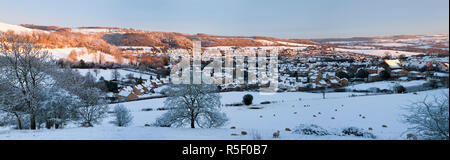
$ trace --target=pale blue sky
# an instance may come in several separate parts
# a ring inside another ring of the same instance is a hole
[[[279,37],[284,38],[315,38],[365,36],[377,36],[397,34],[425,34],[448,33],[449,27],[449,0],[443,0],[0,0],[0,22],[15,24],[33,24],[66,26],[70,27],[87,26],[104,26],[134,28],[152,31],[168,31],[188,33],[203,33],[225,35],[237,35],[250,36],[254,35]]]

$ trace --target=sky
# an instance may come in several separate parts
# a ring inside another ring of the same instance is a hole
[[[267,36],[283,38],[337,38],[371,36],[380,36],[404,34],[448,34],[449,28],[449,0],[443,0],[63,0],[0,0],[0,22],[12,24],[25,24],[54,25],[66,27],[95,26],[102,26],[140,29],[150,31],[159,31],[178,32],[194,34],[201,33],[232,36]]]

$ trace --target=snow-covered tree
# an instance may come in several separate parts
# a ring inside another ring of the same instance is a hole
[[[4,80],[0,78],[0,112],[5,113],[9,116],[13,116],[16,120],[16,124],[18,129],[23,129],[23,118],[25,117],[26,111],[25,105],[22,103],[25,102],[19,99],[21,95],[17,89],[7,86],[6,83],[1,83],[5,81]]]
[[[102,119],[106,117],[108,111],[108,107],[107,103],[105,99],[105,95],[102,93],[100,89],[96,88],[83,88],[78,91],[76,95],[80,98],[80,103],[76,106],[75,113],[76,116],[78,121],[81,122],[82,126],[87,127],[92,127],[94,123],[95,124],[96,124],[100,123]]]
[[[220,112],[221,101],[220,103],[221,96],[217,92],[217,87],[210,85],[172,85],[164,91],[168,96],[164,103],[165,103],[165,107],[169,109],[166,113],[156,120],[156,125],[170,127],[180,127],[188,125],[192,128],[195,128],[196,125],[202,128],[207,128],[218,127],[223,126],[228,119],[225,114]]]
[[[21,129],[26,128],[35,129],[39,128],[43,123],[48,128],[52,127],[59,128],[67,121],[80,121],[86,126],[93,126],[91,125],[98,122],[107,114],[107,107],[104,93],[99,89],[94,76],[90,74],[83,76],[69,68],[58,68],[55,61],[39,45],[35,44],[33,38],[0,33],[0,112],[9,116],[17,118],[17,128]]]
[[[49,56],[48,52],[42,50],[40,46],[35,44],[28,38],[2,34],[0,37],[0,55],[2,63],[2,79],[7,86],[14,88],[16,97],[14,97],[15,104],[20,104],[23,112],[28,114],[30,118],[30,129],[36,129],[36,115],[41,108],[40,102],[42,95],[42,89],[50,86],[52,82],[51,79],[47,73],[54,65]]]
[[[43,108],[38,114],[38,120],[41,123],[45,123],[45,127],[49,129],[53,127],[57,129],[62,128],[67,121],[74,119],[74,110],[79,101],[78,97],[77,97],[62,89],[55,87],[47,90],[46,98],[47,100],[43,102]]]
[[[133,118],[133,117],[128,109],[123,105],[119,104],[120,105],[115,106],[114,110],[115,120],[112,122],[116,125],[120,127],[124,127],[128,125],[132,122]]]
[[[447,92],[440,95],[435,96],[432,98],[425,98],[424,100],[414,103],[407,108],[410,112],[410,114],[405,116],[406,122],[412,125],[411,130],[416,133],[421,137],[425,139],[442,140],[449,140],[449,93]]]

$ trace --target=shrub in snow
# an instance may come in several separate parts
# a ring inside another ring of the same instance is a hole
[[[269,101],[264,101],[259,104],[271,104],[271,102]]]
[[[344,128],[341,133],[344,135],[352,135],[354,136],[367,138],[371,138],[375,139],[376,137],[375,135],[371,133],[364,130],[364,129],[353,127],[347,127],[349,128]]]
[[[367,78],[369,76],[369,72],[363,69],[361,69],[357,71],[356,76],[358,78]]]
[[[169,110],[169,108],[165,108],[161,107],[156,109],[158,110],[156,111],[164,111]]]
[[[439,96],[436,96],[432,99],[425,98],[424,100],[411,104],[407,109],[410,113],[409,115],[405,115],[406,122],[413,126],[409,130],[416,132],[418,136],[424,139],[437,140],[449,140],[449,94],[447,90],[446,92]]]
[[[336,76],[342,79],[345,78],[349,79],[350,77],[346,72],[342,71],[338,71],[337,73],[336,71]]]
[[[348,90],[345,88],[338,88],[333,91],[337,92],[346,92]]]
[[[120,127],[123,127],[128,125],[132,122],[133,118],[133,117],[128,109],[123,105],[117,105],[114,109],[115,120],[112,122],[116,125]]]
[[[382,80],[387,80],[392,77],[391,76],[391,75],[388,71],[384,70],[380,72],[379,75]]]
[[[197,85],[173,85],[165,89],[164,93],[167,93],[168,97],[165,101],[165,108],[172,108],[169,110],[156,120],[155,125],[157,126],[161,126],[180,127],[188,125],[192,128],[195,128],[196,125],[202,128],[207,128],[218,127],[223,126],[228,119],[224,113],[221,113],[219,109],[221,105],[220,96],[217,92],[217,87],[210,85]]]
[[[253,98],[254,97],[250,94],[248,94],[244,96],[242,101],[246,106],[247,104],[247,106],[252,104]]]
[[[319,126],[312,124],[308,125],[304,124],[300,124],[302,125],[297,126],[293,132],[293,133],[297,134],[306,135],[314,135],[321,136],[330,135],[331,133],[327,131],[327,130]]]
[[[239,103],[234,103],[230,105],[234,106],[243,106],[245,104]]]
[[[153,111],[153,109],[151,108],[143,108],[142,111],[148,112],[149,111]]]
[[[395,92],[398,93],[405,93],[406,92],[406,88],[405,87],[401,85],[398,85],[394,87]]]

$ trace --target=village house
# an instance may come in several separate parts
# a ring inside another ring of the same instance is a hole
[[[396,70],[392,70],[391,73],[391,77],[395,78],[404,77],[408,76],[408,71],[403,69],[394,69]]]
[[[369,74],[368,78],[368,82],[375,82],[380,80],[380,77],[378,73],[371,73],[373,74]]]
[[[384,60],[384,62],[380,64],[380,67],[382,67],[386,70],[389,71],[399,69],[403,68],[402,67],[402,62],[400,60],[396,59],[397,60]]]
[[[425,79],[428,75],[427,73],[416,71],[409,71],[407,77],[408,75],[408,79],[411,80],[416,80]]]
[[[435,72],[431,78],[431,80],[435,80],[436,81],[441,82],[444,87],[449,87],[449,73]]]

